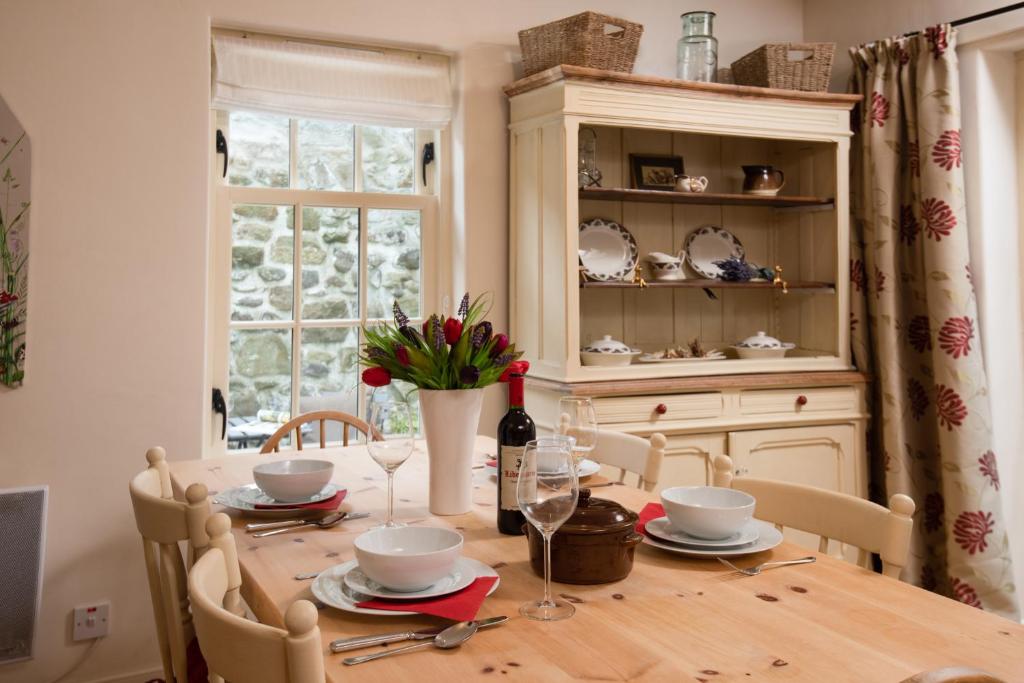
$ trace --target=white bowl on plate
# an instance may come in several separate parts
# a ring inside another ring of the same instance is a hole
[[[729,488],[702,486],[695,487],[674,487],[665,489],[661,493],[662,505],[673,527],[695,537],[710,540],[717,540],[727,538],[739,532],[753,517],[756,502],[754,497],[744,492]]]
[[[632,349],[625,344],[614,339],[609,335],[604,335],[602,339],[592,341],[580,350],[581,363],[585,366],[628,366],[634,358],[642,353],[638,350]]]
[[[272,461],[256,465],[253,469],[253,475],[256,485],[265,493],[276,500],[284,502],[306,502],[329,483],[333,474],[334,464],[328,461],[309,459],[290,459]]]
[[[412,592],[426,589],[450,573],[461,553],[463,542],[463,536],[454,530],[431,527],[374,528],[358,536],[354,541],[355,553],[359,568],[371,579],[384,587],[396,592]]]
[[[782,342],[774,337],[769,336],[763,331],[758,331],[756,334],[737,343],[733,348],[741,359],[783,358],[788,350],[795,348],[795,344]]]

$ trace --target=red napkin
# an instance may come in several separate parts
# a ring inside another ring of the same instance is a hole
[[[469,621],[475,618],[488,592],[496,581],[498,577],[480,577],[463,590],[453,594],[421,600],[403,600],[375,599],[357,603],[357,607],[396,611],[407,611],[436,616],[456,621]]]
[[[347,489],[341,489],[335,495],[328,499],[316,503],[298,504],[291,506],[269,505],[255,503],[255,509],[292,510],[328,510],[333,511],[341,504],[347,493]]]
[[[486,465],[489,466],[493,467],[497,467],[497,459],[495,458],[491,458],[486,461]]]
[[[635,529],[640,533],[645,534],[645,527],[646,523],[653,520],[661,517],[665,515],[663,506],[659,503],[648,503],[640,512],[638,516],[639,518]]]

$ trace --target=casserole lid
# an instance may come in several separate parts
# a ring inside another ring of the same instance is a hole
[[[763,331],[758,331],[756,335],[748,337],[734,345],[739,348],[776,349],[787,347],[781,341],[773,337],[769,336]]]
[[[558,529],[558,533],[574,535],[579,534],[591,535],[596,534],[615,533],[633,529],[638,521],[638,514],[625,508],[617,502],[606,499],[591,497],[591,491],[587,488],[580,488],[578,505],[572,516]]]
[[[632,353],[632,349],[625,344],[612,338],[611,335],[604,335],[602,339],[593,341],[581,349],[584,352],[615,354],[627,354]]]

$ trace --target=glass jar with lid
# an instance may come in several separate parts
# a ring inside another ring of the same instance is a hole
[[[677,77],[684,80],[707,82],[714,82],[716,78],[718,41],[713,35],[713,21],[716,13],[709,11],[695,11],[681,14],[683,35],[677,44]]]

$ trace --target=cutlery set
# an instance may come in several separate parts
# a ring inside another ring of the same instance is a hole
[[[305,528],[314,527],[322,529],[330,528],[344,521],[360,519],[370,517],[370,513],[351,513],[342,511],[331,514],[316,520],[292,520],[247,524],[245,528],[246,532],[253,533],[253,537],[260,538]]]

